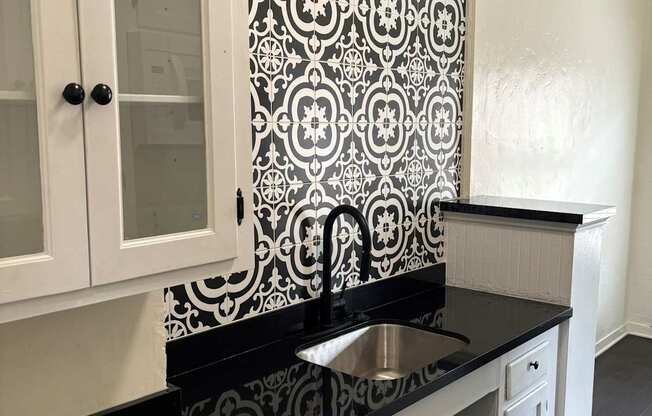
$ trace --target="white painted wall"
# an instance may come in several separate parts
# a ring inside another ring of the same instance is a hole
[[[641,328],[652,326],[652,215],[652,151],[652,49],[652,34],[648,32],[645,48],[645,60],[643,68],[639,115],[639,131],[636,158],[636,166],[632,206],[632,225],[630,247],[630,255],[628,313],[629,319],[635,323],[641,324]]]
[[[163,322],[165,309],[162,293],[158,291],[150,294],[136,296],[6,324],[0,325],[0,415],[43,415],[58,416],[85,415],[159,391],[166,388],[165,333]]]
[[[471,193],[601,203],[617,206],[618,214],[607,227],[601,271],[598,338],[623,324],[626,316],[625,308],[631,200],[643,42],[647,28],[650,3],[646,0],[476,0],[475,50],[473,60],[473,110],[469,188]]]

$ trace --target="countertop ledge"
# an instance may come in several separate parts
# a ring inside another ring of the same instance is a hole
[[[492,216],[497,217],[560,223],[576,225],[584,225],[608,219],[616,214],[616,209],[612,206],[566,202],[542,200],[500,197],[483,195],[440,201],[440,211],[445,212]]]
[[[355,377],[303,361],[295,356],[295,349],[305,343],[305,333],[298,331],[272,344],[172,378],[168,382],[182,388],[184,414],[195,416],[226,412],[230,414],[241,412],[262,415],[282,415],[303,416],[309,414],[372,415],[392,415],[461,378],[522,344],[569,319],[573,315],[570,307],[561,306],[446,286],[431,289],[408,299],[377,307],[367,311],[371,319],[401,320],[463,335],[472,341],[466,348],[398,380],[374,381]]]

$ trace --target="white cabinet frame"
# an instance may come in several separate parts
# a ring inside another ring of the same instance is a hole
[[[236,118],[234,82],[235,72],[242,70],[242,66],[233,64],[235,51],[241,46],[234,44],[235,34],[240,28],[234,26],[236,9],[233,1],[201,0],[205,124],[208,209],[206,229],[127,241],[123,239],[122,182],[119,105],[120,86],[118,80],[115,9],[115,0],[79,0],[80,39],[83,81],[89,91],[99,83],[110,85],[116,97],[108,106],[100,106],[89,97],[85,104],[85,129],[87,164],[89,220],[91,256],[91,275],[93,285],[111,283],[198,265],[229,261],[238,257],[239,232],[236,221],[237,161],[244,161],[236,157]],[[252,163],[246,158],[247,166]]]

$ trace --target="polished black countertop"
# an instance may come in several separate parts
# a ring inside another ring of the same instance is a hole
[[[500,217],[561,223],[577,225],[585,225],[590,223],[607,219],[615,214],[615,208],[610,206],[541,200],[487,196],[472,196],[472,197],[443,201],[439,204],[441,211],[469,214],[493,216]]]
[[[190,416],[222,414],[235,415],[277,415],[294,416],[317,415],[391,415],[455,381],[571,317],[572,308],[450,287],[424,284],[406,277],[392,280],[399,281],[402,287],[419,287],[419,292],[365,311],[371,320],[398,320],[427,327],[434,331],[442,330],[462,335],[471,341],[466,348],[398,380],[386,381],[374,381],[355,377],[305,362],[294,355],[298,347],[323,336],[299,327],[287,331],[278,341],[234,355],[203,367],[180,373],[168,381],[182,389],[183,415]],[[228,345],[235,339],[234,328],[205,340],[204,349],[225,350],[212,343]],[[265,327],[286,331],[280,321],[276,327],[270,319],[285,319],[281,314],[266,318]],[[387,290],[393,291],[398,282],[388,282]],[[247,336],[257,337],[250,329]],[[371,285],[382,289],[382,283]]]

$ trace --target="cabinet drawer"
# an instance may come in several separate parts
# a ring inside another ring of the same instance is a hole
[[[547,383],[544,383],[525,397],[514,404],[505,410],[504,416],[544,416],[548,414],[547,397],[547,391],[548,387]]]
[[[549,365],[549,342],[544,342],[506,365],[506,399],[511,400],[544,379],[547,374]]]

